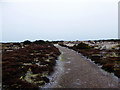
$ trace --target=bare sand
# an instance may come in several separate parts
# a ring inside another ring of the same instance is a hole
[[[58,45],[56,45],[57,49],[58,47],[59,49],[62,53],[59,63],[62,63],[57,66],[58,70],[57,68],[54,75],[53,73],[53,76],[51,80],[52,80],[52,83],[49,83],[47,86],[47,88],[119,88],[119,85],[118,78],[112,74],[106,72],[99,67],[95,64],[81,55],[74,51]]]

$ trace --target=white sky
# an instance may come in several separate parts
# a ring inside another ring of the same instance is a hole
[[[118,36],[118,0],[1,0],[0,6],[1,4],[2,8],[2,40],[5,41],[22,41],[27,39],[32,40],[40,39],[49,40],[79,40],[98,39],[117,38]]]
[[[62,1],[68,2],[72,2],[74,1],[73,0],[1,0],[1,2],[64,2]],[[74,0],[75,1],[82,2],[118,2],[120,0]]]

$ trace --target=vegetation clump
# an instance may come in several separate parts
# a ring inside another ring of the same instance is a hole
[[[93,47],[91,47],[87,44],[80,42],[82,43],[77,44],[79,45],[74,45],[74,47],[72,48],[79,49],[91,49]]]
[[[37,40],[32,43],[37,44],[43,44],[48,43],[42,40]]]
[[[24,45],[28,45],[32,43],[31,41],[27,40],[23,42]]]
[[[49,82],[49,78],[46,77],[51,74],[54,70],[53,68],[54,68],[57,59],[60,54],[59,50],[55,47],[54,46],[54,45],[50,43],[46,43],[45,41],[38,41],[32,42],[26,41],[22,44],[24,45],[19,46],[21,48],[19,49],[15,50],[8,52],[10,51],[3,51],[2,54],[2,88],[6,90],[8,89],[12,90],[17,88],[20,89],[38,89],[43,86],[47,83]],[[25,45],[28,45],[23,48],[22,47]]]

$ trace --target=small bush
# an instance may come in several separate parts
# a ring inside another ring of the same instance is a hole
[[[80,44],[73,46],[77,49],[90,49],[93,48],[88,45],[89,44],[82,43],[78,43]]]
[[[36,44],[45,44],[46,42],[42,40],[36,40],[36,41],[32,43]]]
[[[31,41],[27,40],[23,42],[23,44],[28,45],[32,43]]]

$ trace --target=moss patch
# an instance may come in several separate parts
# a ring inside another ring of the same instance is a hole
[[[66,60],[62,59],[60,60],[63,62]]]

